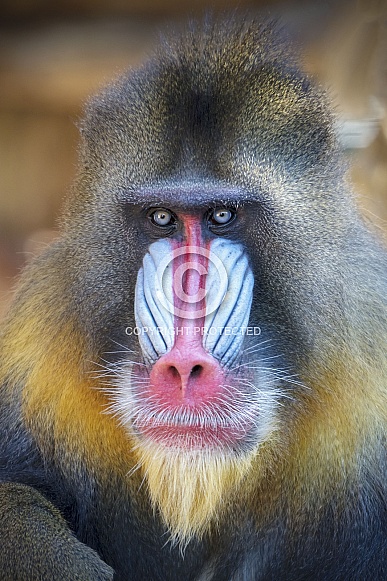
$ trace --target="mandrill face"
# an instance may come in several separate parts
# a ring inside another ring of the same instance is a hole
[[[278,384],[279,375],[263,364],[267,346],[261,336],[261,328],[250,324],[251,305],[253,300],[254,278],[247,249],[234,239],[240,218],[236,204],[220,205],[188,211],[166,205],[144,210],[144,226],[158,239],[150,243],[137,275],[134,305],[136,328],[126,328],[129,335],[137,335],[142,359],[121,370],[118,378],[115,409],[139,442],[146,442],[173,449],[227,452],[238,454],[249,451],[266,438],[274,426],[277,402],[283,394]]]
[[[277,366],[271,367],[271,343],[251,316],[254,293],[254,274],[249,253],[239,234],[241,228],[246,227],[249,213],[239,206],[237,195],[229,191],[227,204],[221,199],[216,184],[209,193],[207,204],[180,206],[166,195],[163,203],[144,205],[137,219],[143,235],[149,241],[136,278],[134,304],[135,327],[126,327],[126,334],[137,348],[137,360],[123,361],[115,368],[114,387],[109,391],[113,401],[111,408],[128,431],[138,458],[138,465],[144,472],[153,503],[161,512],[175,539],[185,543],[195,534],[200,536],[213,520],[220,500],[224,504],[228,493],[236,490],[251,466],[260,444],[275,433],[282,398],[286,396],[286,372]],[[204,195],[193,186],[188,197],[198,199]],[[158,199],[162,198],[163,190],[157,192]]]

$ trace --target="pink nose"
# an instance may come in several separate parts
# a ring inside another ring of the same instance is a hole
[[[187,345],[175,345],[170,352],[164,355],[154,364],[150,376],[151,387],[153,391],[162,396],[189,403],[198,403],[208,400],[209,396],[219,393],[222,384],[223,372],[221,367],[217,360],[206,352],[202,347],[197,344],[191,346]]]

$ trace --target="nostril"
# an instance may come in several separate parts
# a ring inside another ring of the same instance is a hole
[[[203,370],[203,366],[198,364],[193,367],[190,374],[190,377],[194,378],[200,376]]]
[[[198,364],[191,369],[189,376],[192,378],[196,378],[200,376],[204,369],[202,365]],[[178,369],[178,368],[172,365],[168,367],[168,371],[171,377],[174,378],[179,378],[181,377],[181,373]]]
[[[180,377],[180,373],[179,372],[175,366],[170,366],[169,368],[169,372],[170,372],[173,378],[177,378]]]

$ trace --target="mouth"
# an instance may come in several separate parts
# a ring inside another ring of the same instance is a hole
[[[269,436],[271,432],[277,428],[278,420],[278,400],[282,393],[280,389],[273,390],[272,385],[267,383],[263,376],[260,382],[262,387],[258,390],[247,375],[232,377],[231,374],[206,389],[199,384],[184,392],[172,384],[157,385],[151,382],[148,374],[142,369],[133,374],[133,368],[123,369],[114,389],[108,393],[113,399],[110,411],[119,418],[120,423],[126,428],[139,447],[156,445],[160,451],[194,451],[217,452],[222,455],[228,452],[243,454],[254,449]]]
[[[186,447],[198,449],[211,448],[233,448],[245,441],[253,427],[252,422],[231,415],[227,416],[223,410],[212,407],[211,413],[207,410],[194,410],[190,409],[170,411],[156,414],[139,414],[132,420],[132,426],[140,438],[144,438],[167,447]]]

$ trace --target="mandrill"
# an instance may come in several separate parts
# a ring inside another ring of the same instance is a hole
[[[77,182],[63,213],[61,237],[26,269],[2,333],[0,357],[0,580],[5,581],[380,581],[387,579],[387,252],[355,208],[326,95],[300,72],[272,24],[237,20],[196,23],[163,44],[146,64],[118,80],[89,102],[80,126],[82,141]]]

